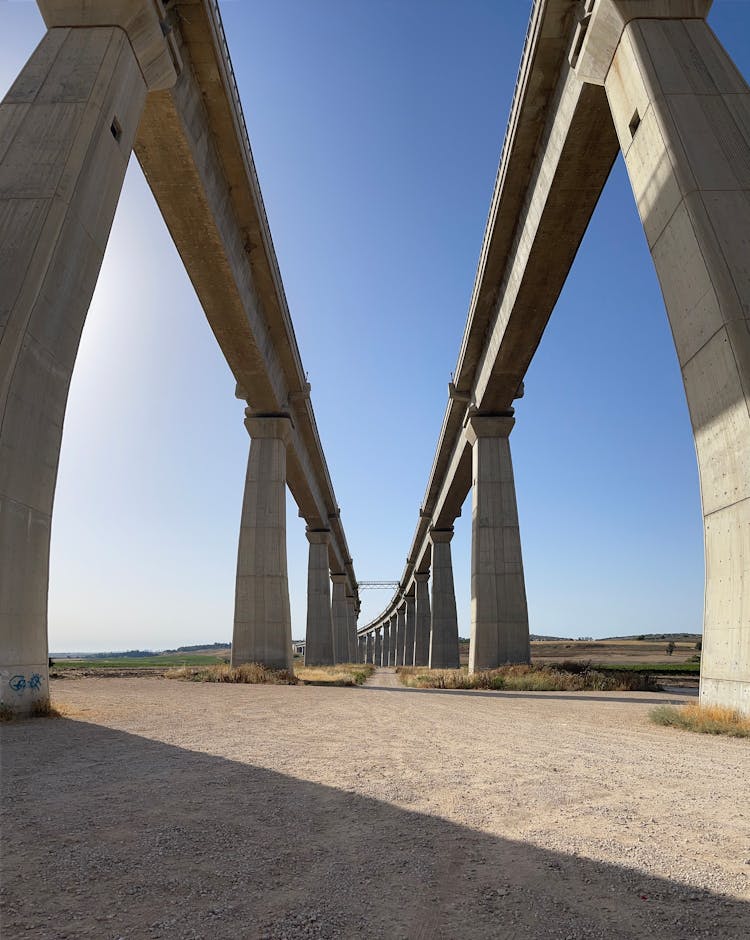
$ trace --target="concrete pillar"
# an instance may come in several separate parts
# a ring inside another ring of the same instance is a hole
[[[98,275],[147,91],[157,86],[157,69],[146,69],[141,58],[146,41],[162,67],[158,87],[168,87],[176,78],[153,3],[149,2],[136,32],[130,21],[133,10],[108,11],[105,4],[84,12],[81,2],[39,2],[49,29],[0,105],[0,468],[0,705],[22,715],[48,701],[47,591],[52,510],[67,396],[82,330]]]
[[[346,595],[347,575],[340,573],[330,575],[333,584],[332,603],[333,636],[334,650],[334,663],[346,663],[350,661],[349,640],[349,609]]]
[[[244,494],[238,553],[234,625],[231,658],[232,667],[253,661],[273,669],[292,669],[291,628],[286,547],[286,453],[292,426],[290,418],[282,416],[265,417],[253,416],[247,408],[245,423],[251,439]]]
[[[377,628],[374,632],[374,656],[373,661],[376,666],[383,666],[382,657],[382,651],[383,647],[382,636],[382,632],[381,628]]]
[[[311,666],[330,665],[334,664],[333,641],[333,627],[331,607],[331,596],[328,553],[330,538],[330,530],[314,530],[308,529],[306,533],[309,544],[308,584],[307,591],[307,619],[305,653],[305,665]]]
[[[517,508],[509,440],[514,421],[512,416],[472,416],[466,421],[465,434],[472,447],[472,468],[471,636],[469,662],[469,672],[494,668],[504,663],[528,663],[530,659],[529,627]]]
[[[373,634],[371,632],[366,634],[364,639],[365,643],[364,650],[364,662],[368,664],[373,662]]]
[[[395,667],[397,663],[398,622],[398,616],[394,613],[390,619],[388,658],[388,666]]]
[[[414,595],[405,597],[405,631],[404,654],[403,664],[407,666],[412,666],[414,662],[415,630],[415,599]]]
[[[347,614],[348,634],[349,662],[354,663],[361,661],[358,654],[357,631],[357,615],[355,607],[356,601],[354,596],[347,596]]]
[[[432,548],[432,579],[431,624],[429,663],[430,668],[454,669],[459,667],[458,627],[450,545],[453,534],[453,528],[444,530],[430,529]]]
[[[750,212],[750,88],[704,20],[711,0],[658,0],[630,3],[619,0],[599,0],[592,15],[576,69],[582,79],[604,85],[638,208],[662,290],[684,382],[696,446],[704,520],[706,586],[700,696],[702,703],[728,706],[750,713],[750,382],[750,282],[748,256]]]
[[[414,651],[414,666],[427,666],[429,662],[431,626],[431,614],[429,592],[429,572],[419,572],[414,575],[415,581],[415,628]]]
[[[402,602],[397,609],[396,616],[396,640],[394,656],[394,665],[399,666],[404,664],[405,650],[405,604]]]
[[[389,664],[390,621],[386,620],[383,625],[382,649],[381,660],[381,665],[386,668]]]

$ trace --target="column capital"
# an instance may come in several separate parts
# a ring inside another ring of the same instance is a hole
[[[293,425],[291,418],[287,415],[280,414],[274,415],[264,415],[254,414],[249,407],[245,412],[245,426],[251,438],[268,438],[282,440],[287,446],[290,442]]]
[[[335,573],[330,574],[331,580],[334,584],[346,584],[348,580],[347,574]]]
[[[635,19],[705,19],[714,0],[587,0],[583,17],[578,25],[569,57],[570,63],[581,80],[592,84],[603,85],[623,33],[628,23]]]
[[[430,538],[433,543],[449,543],[452,539],[454,532],[453,527],[445,529],[430,528]]]
[[[103,2],[83,2],[79,0],[38,0],[38,6],[48,29],[71,27],[114,27],[122,29],[126,33],[146,85],[150,91],[167,89],[173,86],[181,69],[181,59],[174,40],[170,39],[171,26],[161,0],[107,0]]]
[[[306,537],[311,544],[329,544],[331,534],[329,529],[312,529],[308,528],[306,531]]]
[[[413,577],[414,577],[415,582],[420,583],[425,583],[429,581],[430,576],[430,572],[415,572]]]
[[[467,418],[463,428],[468,443],[473,446],[478,438],[497,437],[507,438],[510,434],[515,423],[513,415],[482,415],[476,414]]]

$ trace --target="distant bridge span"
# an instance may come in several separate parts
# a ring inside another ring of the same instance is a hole
[[[533,7],[463,339],[427,488],[401,582],[386,611],[359,631],[361,655],[374,661],[452,667],[458,666],[458,631],[450,549],[453,524],[469,491],[473,489],[470,670],[529,659],[529,628],[509,438],[513,425],[513,405],[618,152],[621,148],[665,300],[683,376],[697,450],[705,524],[706,578],[701,700],[750,711],[750,291],[750,89],[706,23],[711,0],[536,0]]]

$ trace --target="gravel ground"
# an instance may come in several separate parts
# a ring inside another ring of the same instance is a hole
[[[87,679],[53,682],[54,699],[69,718],[27,721],[2,727],[2,937],[117,938],[489,938],[743,938],[750,937],[750,747],[746,741],[700,736],[648,724],[648,707],[666,697],[639,693],[488,693],[405,690],[381,672],[364,689],[193,684],[163,679]]]

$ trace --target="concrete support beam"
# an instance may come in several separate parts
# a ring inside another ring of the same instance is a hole
[[[431,627],[429,661],[430,668],[454,669],[459,667],[459,652],[457,616],[450,544],[453,534],[453,528],[444,530],[431,529],[430,534],[432,549],[432,578]]]
[[[394,657],[394,665],[399,666],[404,665],[405,651],[405,615],[406,611],[405,604],[403,603],[397,608],[396,615],[396,639]]]
[[[370,664],[374,663],[374,634],[370,632],[365,635],[365,645],[364,662]]]
[[[414,666],[425,666],[429,665],[431,625],[431,613],[429,591],[429,572],[419,572],[414,575],[415,583],[415,625]]]
[[[407,666],[412,666],[414,662],[415,630],[415,596],[407,596],[405,599],[405,631],[404,654],[403,664]]]
[[[238,554],[234,625],[231,659],[233,667],[254,661],[270,668],[288,669],[292,667],[291,622],[287,569],[286,536],[286,455],[291,432],[291,421],[287,416],[255,417],[247,408],[245,424],[251,439],[243,502]]]
[[[582,51],[583,63],[601,63],[601,69],[587,68],[586,79],[603,81],[641,219],[663,293],[683,378],[696,445],[704,519],[706,580],[700,702],[728,706],[750,714],[750,396],[750,266],[748,248],[750,225],[750,89],[704,19],[656,19],[662,6],[655,1],[636,4],[606,0],[619,15],[621,30],[613,36],[610,17],[603,17],[599,32],[590,25]],[[704,1],[686,11],[680,2],[668,15],[701,16],[710,6]]]
[[[345,663],[350,661],[349,641],[349,606],[347,601],[346,590],[348,578],[346,574],[339,573],[330,575],[333,584],[332,599],[332,611],[334,654],[334,662],[339,663]]]
[[[307,591],[307,617],[305,655],[305,665],[311,666],[330,665],[334,664],[333,630],[329,568],[329,552],[330,530],[312,530],[308,529],[306,533],[309,544],[308,584]]]
[[[471,561],[471,636],[468,672],[494,668],[504,663],[526,663],[530,661],[529,627],[516,498],[509,440],[514,421],[512,416],[472,416],[466,422],[465,433],[472,450],[472,538]]]
[[[352,596],[347,596],[347,616],[348,634],[349,662],[354,663],[360,662],[357,639],[357,624],[356,599]]]
[[[383,646],[382,629],[379,628],[374,631],[374,654],[373,663],[377,666],[382,666],[382,652]]]
[[[50,28],[0,105],[0,336],[0,703],[14,712],[27,713],[48,700],[47,597],[51,519],[66,401],[82,330],[98,275],[148,88],[127,33],[110,25],[76,29]]]
[[[391,624],[390,620],[384,622],[383,629],[382,654],[381,659],[381,664],[384,668],[390,665],[390,644],[391,640],[390,636]]]
[[[393,667],[397,664],[397,630],[398,632],[397,614],[394,613],[391,617],[389,623],[389,635],[388,658],[388,666]]]

